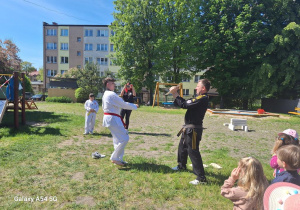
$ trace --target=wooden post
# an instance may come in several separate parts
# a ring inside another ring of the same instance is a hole
[[[15,72],[13,73],[14,77],[14,125],[17,130],[19,127],[19,100],[18,95],[19,83],[18,74],[19,76],[18,72]]]
[[[159,108],[159,85],[158,83],[157,90],[157,105]]]
[[[22,114],[22,125],[25,125],[26,124],[25,111],[25,73],[21,73],[22,83],[22,88],[23,86],[22,91],[22,99],[21,104],[22,110],[21,108]]]
[[[157,92],[157,87],[159,86],[159,82],[157,82],[156,85],[155,92],[153,100],[153,104],[152,107],[154,107],[155,103],[156,96]]]

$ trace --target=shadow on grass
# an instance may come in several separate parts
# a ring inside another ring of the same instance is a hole
[[[129,131],[129,134],[146,135],[153,136],[165,136],[170,137],[171,135],[170,134],[160,133],[152,133],[138,132],[133,132]]]
[[[217,185],[221,187],[224,183],[225,180],[229,178],[230,174],[228,175],[221,174],[219,173],[215,173],[212,171],[205,171],[205,174],[210,184],[213,184]],[[213,181],[211,178],[209,177],[213,177]]]
[[[166,174],[167,173],[172,173],[174,172],[169,166],[156,164],[154,163],[150,163],[144,162],[142,163],[136,163],[128,164],[128,166],[132,169],[138,170],[141,171],[149,172],[162,173]]]
[[[22,125],[22,122],[21,113],[19,113],[19,129],[15,129],[14,126],[14,113],[11,111],[7,112],[6,112],[3,118],[1,125],[1,127],[5,127],[9,129],[7,133],[8,133],[9,136],[15,136],[21,133],[32,135],[61,135],[60,129],[56,128],[48,127],[47,125],[51,123],[62,122],[66,122],[68,121],[68,117],[61,115],[55,115],[54,112],[43,112],[39,111],[31,112],[27,112],[25,115],[26,123],[30,122],[34,122],[33,125]],[[34,126],[34,124],[45,124],[42,126]],[[0,134],[1,139],[3,135]]]

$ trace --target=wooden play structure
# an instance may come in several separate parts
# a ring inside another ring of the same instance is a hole
[[[175,86],[179,86],[179,94],[182,98],[183,96],[183,87],[182,83],[177,84],[175,83],[161,83],[157,82],[156,85],[155,92],[153,100],[153,104],[152,107],[154,107],[156,98],[157,98],[157,106],[159,106],[159,86],[162,85],[168,85]]]
[[[295,111],[289,112],[288,111],[289,114],[300,115],[300,108],[296,107],[295,106]]]
[[[29,109],[33,109],[34,105],[37,110],[37,105],[25,101],[25,73],[21,73],[21,78],[19,78],[19,72],[15,72],[12,74],[0,74],[0,79],[1,79],[6,81],[4,83],[0,85],[0,90],[2,91],[2,95],[0,98],[0,123],[1,123],[4,113],[9,109],[13,109],[14,111],[14,127],[18,129],[19,127],[19,110],[21,110],[22,125],[26,125],[25,112],[25,108],[26,110],[25,104]],[[3,91],[3,89],[6,84],[6,92]],[[19,90],[21,90],[21,94],[19,94]],[[20,85],[19,81],[20,79],[21,83]],[[11,104],[13,105],[8,105]]]

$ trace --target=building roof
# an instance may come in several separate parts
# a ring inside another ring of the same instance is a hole
[[[29,75],[32,76],[39,75],[39,71],[32,71],[34,72],[30,72]]]
[[[110,25],[84,25],[70,24],[59,24],[55,22],[52,22],[52,24],[46,23],[48,22],[43,22],[43,26],[77,26],[92,27],[107,27]]]

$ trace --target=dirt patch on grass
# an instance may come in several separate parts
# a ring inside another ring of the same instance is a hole
[[[84,174],[85,176],[84,172],[79,172],[75,173],[72,177],[72,180],[79,181],[83,181],[84,179]]]
[[[48,125],[48,123],[44,123],[32,121],[27,121],[26,124],[34,127],[44,127]]]
[[[91,207],[95,206],[96,204],[93,197],[89,196],[86,196],[82,197],[84,196],[80,196],[76,198],[76,204],[81,205],[79,204],[83,205],[87,205]]]

